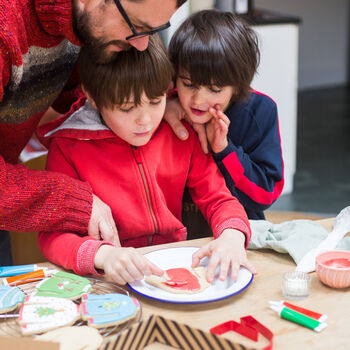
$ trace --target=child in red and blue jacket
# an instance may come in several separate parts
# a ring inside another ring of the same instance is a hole
[[[169,55],[175,69],[177,94],[188,119],[197,124],[205,125],[206,134],[213,157],[225,178],[227,186],[233,195],[238,198],[245,209],[249,219],[264,219],[264,211],[280,196],[284,185],[282,152],[279,131],[277,107],[274,101],[267,96],[251,89],[250,85],[259,63],[259,49],[256,35],[250,27],[231,13],[212,10],[204,10],[194,14],[184,21],[174,34],[169,45]]]
[[[192,257],[193,266],[197,266],[203,257],[209,256],[207,276],[209,282],[213,281],[216,267],[220,266],[219,278],[223,280],[228,276],[236,279],[240,264],[255,273],[255,269],[247,259],[245,249],[248,245],[251,233],[248,219],[241,204],[228,190],[224,180],[211,155],[205,155],[193,130],[186,124],[189,137],[185,142],[176,138],[168,124],[162,121],[165,107],[166,92],[172,78],[172,66],[158,36],[151,37],[148,49],[141,52],[133,48],[116,54],[115,60],[108,64],[97,64],[90,56],[88,51],[82,48],[80,60],[80,74],[83,88],[87,96],[74,105],[69,113],[60,119],[42,126],[38,133],[43,143],[49,147],[47,170],[65,173],[74,178],[88,182],[97,196],[110,206],[118,231],[121,246],[113,246],[107,242],[73,232],[40,232],[39,245],[42,252],[50,261],[83,275],[104,272],[109,279],[121,284],[134,281],[152,273],[161,275],[162,271],[133,248],[185,240],[187,235],[186,229],[181,221],[181,203],[185,185],[189,188],[192,196],[210,225],[215,239],[198,250]]]

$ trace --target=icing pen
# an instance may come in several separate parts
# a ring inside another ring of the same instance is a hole
[[[311,329],[317,332],[319,332],[323,330],[323,329],[327,327],[327,324],[323,322],[320,322],[314,319],[304,315],[300,313],[290,309],[284,306],[270,305],[270,308],[275,311],[279,314],[281,318],[285,319]]]
[[[272,305],[280,306],[284,305],[286,307],[290,309],[298,312],[304,315],[314,319],[320,322],[322,322],[326,320],[327,319],[327,315],[318,313],[292,304],[283,300],[281,301],[269,301],[269,304]]]
[[[24,265],[6,266],[0,267],[0,277],[5,277],[14,276],[31,272],[41,269],[43,268],[35,264],[31,264],[29,265]]]
[[[52,272],[47,269],[49,268],[42,268],[42,269],[27,273],[19,275],[0,279],[0,280],[3,285],[10,285],[8,286],[17,285],[33,282],[36,281],[43,279],[49,275]]]

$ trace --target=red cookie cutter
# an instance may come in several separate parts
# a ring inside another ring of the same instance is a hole
[[[240,318],[240,323],[232,320],[218,325],[210,329],[210,332],[214,334],[219,335],[226,333],[230,331],[233,331],[254,341],[258,341],[258,333],[262,334],[265,338],[269,340],[269,345],[260,350],[268,350],[272,349],[273,341],[273,333],[269,329],[259,322],[253,317],[251,315]]]

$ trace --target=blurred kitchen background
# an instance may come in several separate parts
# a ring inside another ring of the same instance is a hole
[[[188,14],[197,10],[216,7],[221,10],[232,11],[247,19],[258,33],[260,39],[261,61],[257,76],[253,80],[252,87],[267,94],[277,102],[285,168],[285,188],[282,195],[271,207],[269,211],[301,212],[324,217],[333,216],[350,203],[350,40],[350,2],[346,0],[293,0],[191,0],[186,2],[173,17],[171,27],[165,35],[165,40],[169,39],[176,28]]]

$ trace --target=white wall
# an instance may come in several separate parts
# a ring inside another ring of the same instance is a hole
[[[299,69],[298,73],[299,89],[311,88],[335,85],[342,85],[348,83],[349,57],[349,46],[350,39],[349,35],[350,1],[346,0],[255,0],[255,8],[269,9],[286,14],[295,15],[302,19],[299,34]]]
[[[279,118],[279,124],[284,162],[284,173],[285,183],[283,194],[291,193],[293,190],[294,175],[296,170],[296,143],[297,121],[297,82],[298,60],[298,25],[292,24],[272,24],[274,25],[253,26],[259,37],[259,43],[261,55],[258,71],[253,80],[252,87],[259,91],[268,95],[277,103]]]
[[[169,41],[173,34],[176,30],[181,24],[189,15],[191,10],[191,5],[190,1],[186,1],[174,14],[171,18],[170,21],[171,25],[169,29],[168,28],[164,36],[164,38],[167,45]]]

